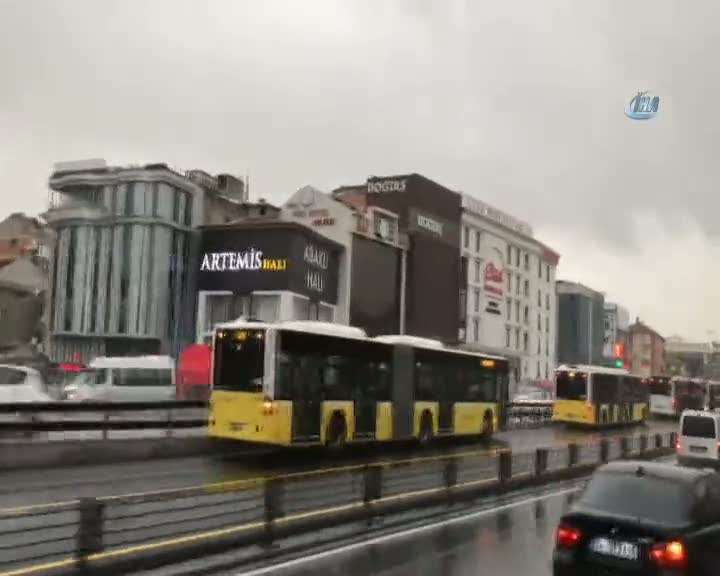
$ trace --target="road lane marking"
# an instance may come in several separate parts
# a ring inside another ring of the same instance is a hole
[[[313,553],[309,555],[249,571],[236,573],[236,576],[261,576],[301,565],[311,561],[316,561],[370,546],[416,535],[449,525],[468,521],[551,498],[565,495],[579,491],[581,487],[575,487],[524,499],[467,514],[412,528],[375,537],[329,550]]]

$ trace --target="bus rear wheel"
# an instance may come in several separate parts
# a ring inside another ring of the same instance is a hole
[[[419,432],[419,440],[421,444],[425,445],[431,442],[433,436],[432,417],[429,412],[424,412],[421,418]]]
[[[337,449],[342,447],[345,445],[347,438],[347,428],[345,419],[342,415],[336,414],[331,417],[326,436],[326,446],[330,448]]]

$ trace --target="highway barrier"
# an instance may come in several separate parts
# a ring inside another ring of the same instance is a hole
[[[587,444],[571,444],[560,449],[539,448],[531,453],[515,453],[504,449],[468,452],[359,465],[215,483],[197,487],[69,501],[0,511],[0,574],[122,574],[259,545],[265,550],[274,543],[301,535],[320,538],[327,530],[356,525],[358,532],[408,512],[431,509],[443,511],[459,504],[520,489],[585,476],[601,463],[620,458],[654,458],[673,453],[675,433],[662,435],[610,438]]]
[[[163,430],[171,436],[174,430],[201,429],[207,427],[207,404],[200,401],[121,402],[92,402],[9,403],[0,404],[0,433],[29,434],[44,432],[99,432],[104,439],[112,431]],[[508,405],[508,419],[511,427],[524,427],[528,424],[547,423],[552,415],[552,402],[525,402]]]

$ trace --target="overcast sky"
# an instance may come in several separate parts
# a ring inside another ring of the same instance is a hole
[[[367,176],[419,172],[453,189],[463,190],[532,223],[538,237],[561,253],[559,275],[601,290],[663,333],[705,338],[720,322],[720,199],[720,136],[718,72],[720,3],[713,0],[545,0],[292,0],[216,1],[0,0],[0,218],[13,211],[42,212],[47,200],[47,178],[55,161],[101,157],[113,164],[164,161],[177,168],[250,174],[252,196],[280,202],[305,183],[329,190],[341,184],[364,182]],[[648,90],[661,97],[660,112],[653,121],[632,121],[623,114],[625,102],[638,90]]]

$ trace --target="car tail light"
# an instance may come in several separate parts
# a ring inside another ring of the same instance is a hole
[[[570,548],[576,546],[580,541],[582,534],[579,529],[571,525],[562,522],[557,529],[556,538],[556,546],[562,548]]]
[[[682,543],[678,541],[671,541],[669,542],[656,544],[651,548],[650,555],[652,561],[659,567],[678,568],[685,566],[687,559],[686,549]]]
[[[672,407],[674,410],[677,406],[677,400],[674,396],[672,399]]]
[[[674,444],[674,447],[675,451],[680,451],[680,441],[678,440],[676,440]]]

